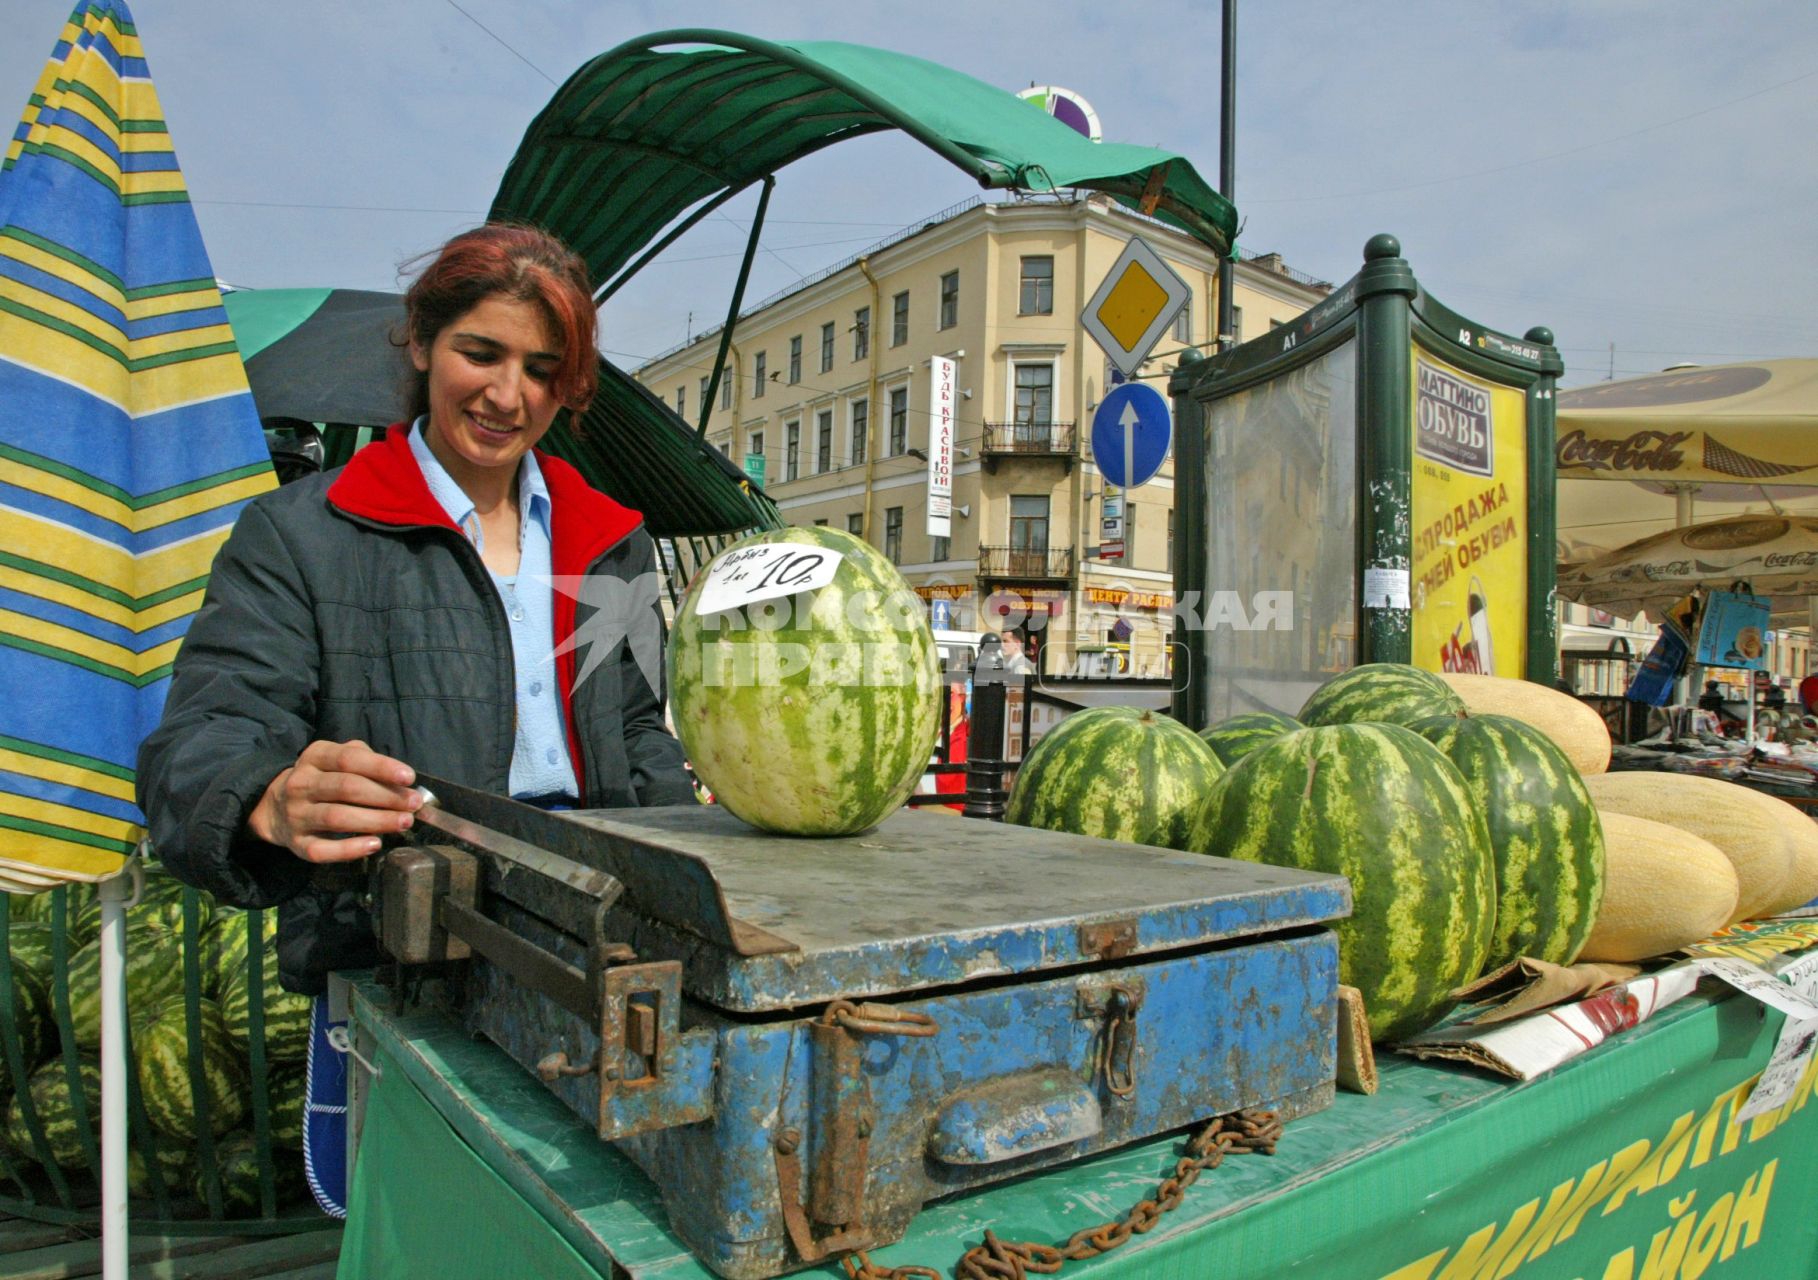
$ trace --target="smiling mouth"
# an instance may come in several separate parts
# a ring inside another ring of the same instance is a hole
[[[524,429],[508,423],[501,423],[481,417],[470,412],[467,417],[478,433],[484,437],[506,438]]]

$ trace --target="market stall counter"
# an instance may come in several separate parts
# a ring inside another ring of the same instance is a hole
[[[1517,1085],[1468,1069],[1388,1056],[1376,1096],[1341,1093],[1331,1109],[1290,1122],[1274,1155],[1231,1157],[1188,1189],[1179,1208],[1105,1255],[1067,1268],[1091,1275],[1262,1277],[1291,1273],[1340,1280],[1436,1280],[1440,1277],[1788,1277],[1818,1274],[1818,1221],[1809,1212],[1818,1179],[1818,1079],[1808,1070],[1787,1105],[1750,1123],[1733,1122],[1777,1040],[1784,1017],[1743,996],[1700,991],[1535,1081]],[[432,1012],[395,1013],[389,990],[361,981],[351,995],[356,1049],[371,1065],[341,1280],[397,1274],[397,1259],[410,1258],[412,1273],[442,1277],[711,1277],[669,1229],[660,1189],[512,1060]],[[1119,1220],[1173,1170],[1186,1135],[1174,1132],[927,1206],[902,1242],[871,1255],[877,1267],[923,1265],[945,1274],[991,1230],[1003,1241],[1062,1243],[1080,1229]]]

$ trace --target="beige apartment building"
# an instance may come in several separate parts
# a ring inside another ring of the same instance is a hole
[[[827,524],[863,536],[896,562],[939,626],[969,633],[1021,624],[1034,636],[1046,674],[1121,667],[1152,676],[1166,673],[1174,519],[1172,457],[1153,480],[1131,491],[1122,558],[1100,555],[1105,484],[1090,456],[1092,414],[1117,375],[1077,318],[1131,236],[1140,234],[1191,287],[1191,300],[1139,375],[1163,392],[1180,348],[1215,344],[1217,259],[1204,245],[1100,196],[1075,193],[1058,198],[968,202],[921,222],[753,308],[739,319],[706,437],[761,483],[792,525]],[[1246,257],[1236,268],[1234,335],[1239,342],[1292,318],[1323,298],[1330,288],[1266,256]],[[942,538],[928,532],[930,406],[935,357],[957,361],[950,532]],[[635,375],[691,422],[697,420],[720,336],[714,329],[642,366]]]

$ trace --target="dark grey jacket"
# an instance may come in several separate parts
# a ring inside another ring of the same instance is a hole
[[[143,743],[138,758],[139,799],[157,855],[183,880],[235,905],[279,908],[279,968],[285,987],[317,993],[330,969],[371,965],[377,958],[369,918],[355,890],[315,888],[310,864],[246,834],[246,818],[271,781],[313,740],[360,740],[423,771],[490,792],[506,794],[514,739],[515,683],[509,624],[482,560],[432,496],[399,427],[336,472],[293,483],[248,505],[216,559],[206,597],[180,650],[162,722]],[[693,803],[681,750],[663,724],[662,622],[654,546],[637,516],[588,486],[570,466],[539,454],[551,497],[556,671],[585,808]]]

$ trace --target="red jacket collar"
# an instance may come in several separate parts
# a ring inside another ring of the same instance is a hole
[[[431,491],[410,449],[407,425],[400,423],[389,428],[384,438],[358,451],[331,485],[326,496],[332,506],[351,515],[394,526],[456,528]],[[598,557],[642,525],[641,516],[592,488],[570,464],[537,450],[537,459],[550,493],[552,516],[552,573],[559,576],[581,574]]]

